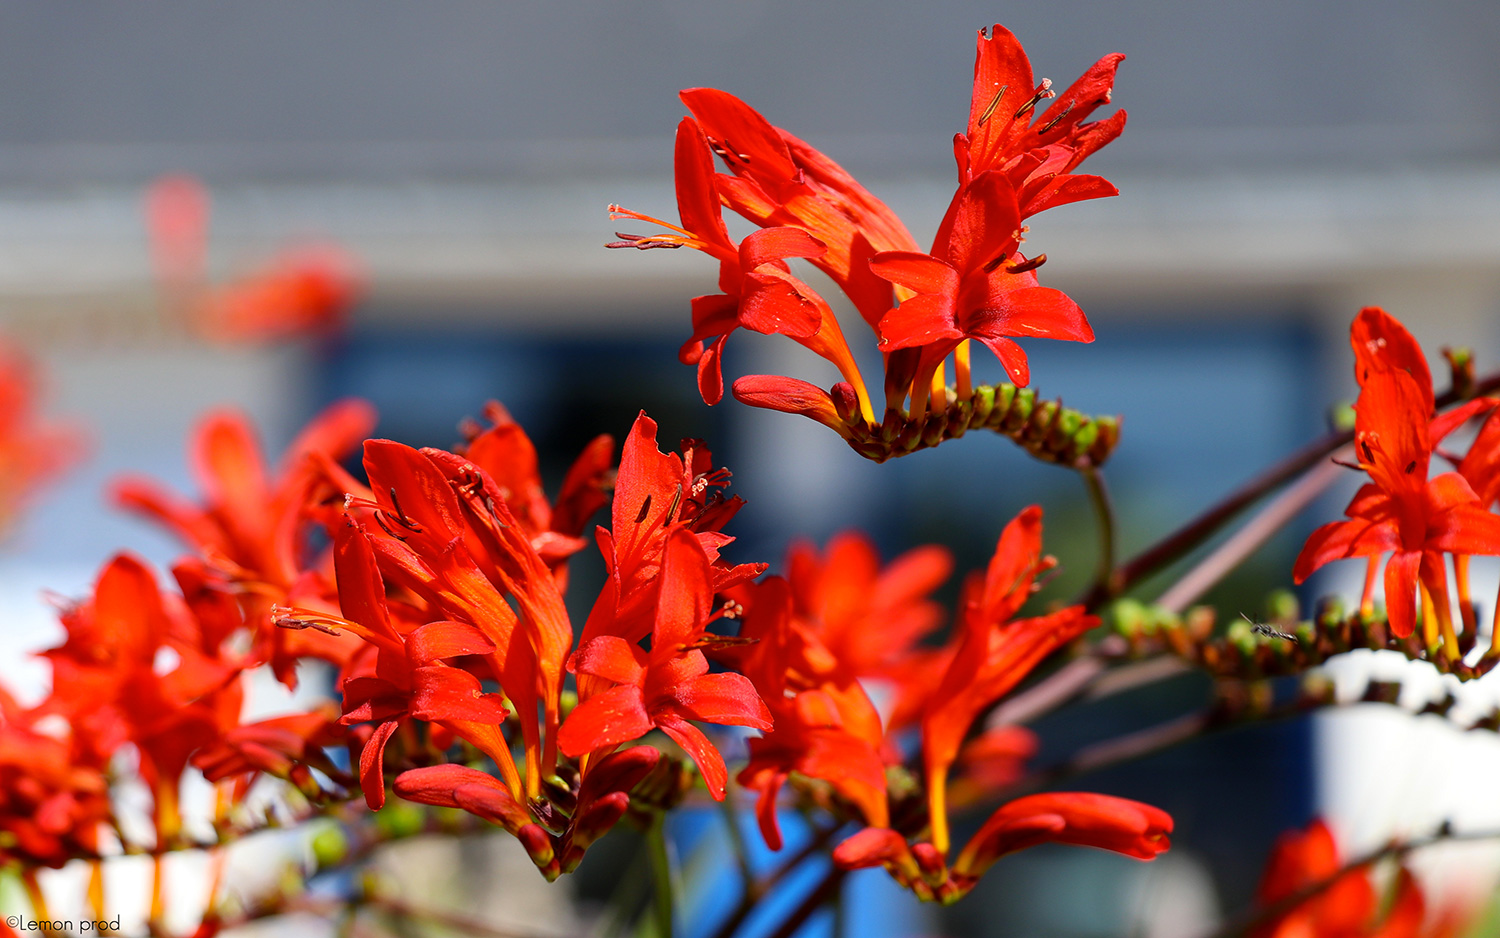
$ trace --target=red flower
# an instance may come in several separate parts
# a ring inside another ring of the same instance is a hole
[[[1011,521],[1003,531],[983,580],[973,575],[965,585],[957,648],[936,692],[928,699],[922,722],[923,747],[933,844],[941,854],[947,852],[946,778],[974,718],[1023,679],[1044,658],[1100,622],[1077,605],[1036,618],[1011,621],[1032,591],[1037,575],[1053,565],[1041,552],[1041,509],[1032,505]]]
[[[1021,221],[1015,190],[1003,173],[992,171],[979,174],[960,189],[942,222],[930,253],[884,252],[871,259],[871,270],[912,294],[879,321],[882,350],[923,349],[912,387],[920,390],[929,384],[938,366],[967,339],[982,341],[1000,360],[1013,382],[1024,387],[1030,381],[1026,357],[1014,337],[1042,337],[1091,343],[1094,336],[1081,309],[1061,291],[1038,286],[1034,270],[1044,255],[1029,261],[1019,253]]]
[[[1081,123],[1099,107],[1109,103],[1115,72],[1124,55],[1116,53],[1103,57],[1043,112],[1038,113],[1039,102],[1056,96],[1046,78],[1034,87],[1030,62],[1016,37],[997,23],[988,35],[982,30],[978,34],[973,92],[967,133],[954,141],[961,183],[994,169],[1005,174],[1017,194],[1021,219],[1069,202],[1117,195],[1115,187],[1100,177],[1075,175],[1070,172],[1094,152],[1119,136],[1126,122],[1126,112],[1122,110],[1099,122]]]
[[[78,428],[41,421],[37,412],[38,368],[20,349],[0,340],[0,528],[8,527],[37,491],[77,461],[85,449],[83,436]]]
[[[720,360],[724,343],[735,329],[744,327],[760,333],[786,335],[833,363],[858,390],[867,419],[874,420],[862,383],[838,323],[823,298],[788,271],[787,257],[815,258],[825,252],[825,246],[805,229],[787,226],[767,227],[751,234],[736,246],[724,227],[709,142],[695,121],[685,117],[678,127],[675,155],[675,175],[681,227],[613,206],[613,217],[637,219],[675,230],[676,235],[626,236],[609,246],[647,248],[690,246],[720,261],[719,294],[696,297],[692,302],[693,334],[679,352],[682,362],[697,365],[700,391],[706,404],[718,404],[724,392]],[[705,350],[703,341],[713,340]]]
[[[492,425],[485,429],[475,426],[466,444],[456,451],[488,473],[539,555],[561,573],[566,570],[561,563],[586,545],[581,535],[590,518],[610,500],[607,489],[613,469],[613,438],[606,433],[591,440],[569,469],[554,505],[548,502],[542,486],[535,447],[525,431],[499,402],[489,401],[483,412]]]
[[[611,529],[596,532],[609,572],[608,581],[583,629],[583,643],[600,634],[617,634],[634,643],[651,631],[660,586],[658,578],[669,533],[683,526],[693,533],[711,563],[712,591],[718,593],[759,576],[767,567],[762,563],[729,565],[720,558],[720,551],[735,539],[721,531],[745,503],[737,495],[725,498],[721,490],[729,485],[730,471],[714,467],[711,452],[698,440],[683,440],[681,454],[661,452],[657,446],[657,424],[642,412],[638,416],[622,447],[611,510]]]
[[[508,748],[498,728],[508,714],[498,695],[484,693],[475,675],[444,663],[446,659],[495,653],[496,647],[480,629],[462,622],[444,621],[431,622],[403,632],[391,616],[371,539],[352,521],[335,531],[335,562],[342,618],[306,614],[299,610],[286,610],[279,619],[280,625],[292,627],[341,628],[354,632],[373,647],[373,661],[345,675],[341,687],[344,699],[343,724],[375,723],[374,734],[365,742],[360,755],[359,778],[367,804],[374,810],[384,804],[384,748],[402,720],[410,717],[436,723],[465,738],[496,761],[520,794]]]
[[[608,689],[590,695],[573,711],[558,733],[562,752],[574,758],[635,739],[657,727],[684,748],[698,765],[712,796],[722,801],[728,774],[721,754],[689,720],[770,730],[772,718],[751,684],[743,675],[730,673],[709,674],[708,660],[697,646],[705,637],[714,592],[709,560],[695,536],[681,527],[669,533],[661,562],[659,597],[649,652],[620,635],[608,634],[585,640],[570,659],[570,669],[614,684]]]
[[[1404,867],[1399,873],[1387,911],[1381,916],[1382,903],[1365,869],[1354,869],[1338,875],[1344,864],[1329,827],[1319,818],[1304,831],[1288,831],[1277,840],[1258,891],[1258,902],[1266,908],[1285,901],[1310,888],[1319,888],[1318,893],[1271,919],[1253,933],[1254,938],[1415,938],[1422,933],[1426,902],[1415,880]]]
[[[865,823],[879,828],[889,825],[881,719],[849,662],[818,640],[813,623],[795,616],[787,581],[775,577],[736,592],[744,607],[740,638],[752,644],[724,650],[719,657],[730,658],[756,688],[772,713],[773,729],[748,743],[750,759],[737,781],[758,793],[757,814],[763,837],[774,851],[783,845],[775,809],[779,792],[792,772],[826,781],[844,798],[859,809]]]
[[[1432,614],[1426,617],[1430,645],[1436,636],[1439,622],[1446,621],[1447,582],[1442,553],[1494,555],[1500,552],[1500,518],[1487,512],[1467,482],[1456,472],[1427,479],[1434,432],[1429,429],[1431,395],[1405,368],[1371,369],[1356,405],[1356,450],[1360,467],[1370,473],[1372,483],[1361,488],[1345,512],[1350,520],[1325,524],[1308,539],[1295,563],[1294,578],[1299,584],[1320,567],[1333,560],[1393,553],[1385,569],[1386,598],[1391,629],[1400,638],[1413,632],[1419,589]]]
[[[761,227],[790,226],[803,229],[826,248],[808,259],[834,280],[872,327],[891,304],[891,287],[872,274],[867,261],[880,251],[916,250],[916,244],[898,217],[886,205],[863,188],[838,164],[786,131],[771,125],[764,117],[735,96],[713,88],[686,89],[679,95],[732,175],[712,177],[720,197],[734,211]]]
[[[995,861],[1004,855],[1050,842],[1094,847],[1149,861],[1169,849],[1172,818],[1160,809],[1126,799],[1091,793],[1048,793],[1023,797],[999,807],[967,843],[950,871],[933,843],[910,844],[895,831],[870,827],[846,839],[833,852],[834,863],[848,870],[885,865],[898,880],[922,897],[952,902],[966,894]]]
[[[297,657],[314,656],[341,664],[349,650],[348,643],[325,635],[292,633],[270,627],[269,612],[273,604],[321,605],[331,601],[331,586],[307,569],[308,529],[325,521],[321,501],[339,493],[327,479],[326,465],[346,456],[367,436],[377,420],[372,406],[362,400],[350,399],[331,404],[309,423],[287,449],[273,475],[249,419],[234,410],[214,410],[200,420],[190,442],[189,463],[203,493],[201,505],[189,503],[150,480],[132,477],[117,479],[112,488],[113,501],[162,525],[197,553],[211,571],[235,584],[241,591],[255,638],[257,657],[270,663],[278,679],[295,687]]]

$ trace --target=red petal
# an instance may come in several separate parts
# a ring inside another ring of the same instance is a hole
[[[474,675],[455,667],[444,665],[430,665],[412,669],[411,714],[420,719],[437,722],[469,722],[495,724],[503,723],[508,713],[498,695],[484,694],[480,682]]]
[[[726,672],[699,676],[681,686],[674,695],[679,710],[686,718],[711,724],[748,726],[765,732],[772,729],[771,715],[748,678],[740,674]]]
[[[969,154],[974,174],[997,168],[1006,156],[1004,145],[1010,137],[1015,112],[1033,91],[1034,83],[1029,59],[1017,38],[1008,29],[996,24],[987,36],[983,29],[978,34],[968,129]]]
[[[420,626],[406,636],[407,652],[414,662],[421,664],[466,655],[484,655],[496,650],[494,644],[480,630],[469,624],[450,621],[439,621]]]
[[[1355,358],[1355,376],[1362,388],[1374,374],[1405,371],[1414,379],[1420,393],[1424,408],[1423,419],[1432,413],[1434,406],[1431,374],[1420,346],[1400,322],[1378,307],[1365,307],[1355,318],[1351,326],[1351,345]]]
[[[981,338],[995,336],[1050,338],[1069,341],[1092,342],[1095,337],[1081,308],[1067,295],[1058,290],[1042,287],[1028,287],[991,296],[990,300],[999,302],[964,315],[963,327],[968,334]]]
[[[1308,538],[1294,564],[1294,583],[1301,584],[1318,569],[1330,562],[1360,556],[1369,556],[1400,549],[1401,543],[1398,529],[1394,521],[1377,522],[1360,519],[1327,523],[1318,529]]]
[[[740,264],[744,272],[751,273],[761,266],[783,260],[790,257],[813,258],[826,254],[826,247],[806,231],[800,228],[782,226],[761,229],[751,233],[742,240],[739,247]]]
[[[692,643],[701,635],[711,610],[714,592],[708,558],[694,533],[682,526],[671,531],[666,540],[659,579],[661,587],[653,633],[652,660],[656,661],[679,654],[681,647]]]
[[[309,452],[325,453],[336,460],[341,460],[355,449],[372,431],[377,423],[378,415],[373,405],[364,399],[349,398],[335,402],[324,409],[307,424],[285,452],[282,462],[284,469],[293,468],[294,462],[304,460]]]
[[[699,729],[687,722],[669,714],[660,714],[656,725],[688,753],[698,767],[711,796],[718,801],[724,800],[727,780],[727,770],[722,756],[717,749]]]
[[[462,514],[456,498],[445,477],[432,460],[414,448],[389,440],[368,440],[364,447],[364,463],[376,500],[396,515],[395,501],[400,503],[399,513],[424,536],[444,544],[462,532]]]
[[[1404,638],[1412,634],[1415,624],[1415,608],[1417,601],[1417,577],[1422,555],[1421,551],[1403,551],[1395,553],[1387,562],[1384,577],[1387,614],[1392,631],[1399,638]]]
[[[722,219],[720,203],[714,183],[713,155],[706,138],[699,126],[692,118],[683,118],[678,126],[675,140],[674,169],[678,208],[683,227],[700,239],[720,247],[733,246]]]
[[[654,726],[645,709],[640,688],[634,685],[620,685],[591,697],[577,706],[563,723],[558,733],[558,746],[565,754],[575,758],[599,748],[610,747],[642,736]]]
[[[933,256],[916,252],[893,251],[876,254],[869,262],[870,269],[881,278],[910,289],[919,294],[945,295],[950,296],[956,295],[960,280],[959,272],[947,263]]]
[[[585,642],[574,652],[569,667],[577,673],[596,676],[618,684],[640,684],[644,678],[646,652],[638,646],[616,635],[601,635]]]
[[[775,270],[769,270],[765,273],[748,275],[746,279],[746,292],[739,305],[738,316],[739,324],[758,333],[784,335],[796,339],[807,339],[817,334],[822,321],[822,310],[799,290],[795,281]]]
[[[707,405],[714,406],[723,399],[722,352],[727,336],[721,336],[703,349],[697,364],[697,378],[701,397]]]
[[[581,535],[590,518],[608,501],[605,485],[613,467],[614,438],[607,434],[602,434],[591,441],[568,470],[553,508],[551,527],[560,534],[575,537]]]
[[[749,375],[737,379],[733,386],[733,396],[742,403],[786,413],[803,415],[843,433],[847,432],[844,422],[839,416],[829,393],[804,381],[780,376]]]
[[[1099,176],[1087,175],[1067,175],[1057,177],[1034,192],[1029,192],[1023,200],[1021,208],[1023,216],[1030,216],[1055,207],[1086,200],[1116,196],[1120,193],[1116,186]]]
[[[954,872],[976,877],[1002,855],[1049,841],[1096,847],[1145,860],[1152,859],[1169,848],[1173,819],[1161,810],[1139,802],[1094,793],[1049,793],[1023,797],[1007,804],[995,812],[967,844],[955,864]]]
[[[397,727],[397,721],[392,720],[378,725],[361,750],[359,761],[359,772],[360,784],[368,807],[372,810],[379,810],[385,801],[383,758],[384,748]]]
[[[952,202],[935,239],[931,255],[949,264],[962,275],[972,274],[999,257],[1015,252],[1021,223],[1015,192],[1009,180],[1001,172],[989,171],[978,175],[963,187]]]
[[[1002,337],[979,337],[981,342],[997,356],[1011,381],[1020,388],[1029,385],[1029,365],[1025,353],[1018,344],[1010,339]]]
[[[234,515],[261,510],[270,497],[261,449],[249,422],[243,415],[233,411],[213,411],[200,422],[194,437],[193,465],[199,482],[212,504],[227,506]]]

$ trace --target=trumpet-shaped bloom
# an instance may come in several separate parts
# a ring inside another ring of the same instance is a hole
[[[1432,443],[1430,393],[1405,368],[1371,370],[1356,404],[1356,451],[1360,467],[1369,473],[1372,481],[1358,491],[1345,512],[1349,520],[1328,523],[1313,533],[1297,558],[1293,575],[1298,584],[1326,563],[1339,559],[1392,553],[1385,567],[1385,588],[1390,626],[1399,638],[1412,634],[1420,584],[1429,597],[1446,602],[1447,582],[1442,553],[1494,555],[1500,552],[1500,517],[1489,513],[1462,475],[1450,472],[1428,479]]]
[[[722,756],[705,735],[688,721],[745,726],[769,731],[772,718],[748,678],[734,673],[709,674],[708,661],[698,647],[710,618],[713,594],[711,565],[696,536],[681,527],[669,534],[663,553],[658,603],[649,651],[619,635],[606,634],[584,641],[570,659],[571,670],[609,682],[614,686],[590,696],[578,705],[558,733],[562,752],[574,757],[636,739],[656,727],[685,749],[698,766],[713,798],[723,800],[727,771]]]
[[[721,360],[725,339],[740,326],[760,333],[787,335],[835,364],[852,381],[859,383],[858,373],[834,315],[817,293],[789,272],[787,258],[817,258],[827,247],[805,229],[788,226],[767,227],[753,233],[736,245],[723,224],[709,142],[695,121],[685,117],[678,127],[675,155],[675,175],[681,227],[614,206],[614,217],[642,220],[674,230],[677,234],[641,236],[627,235],[610,246],[648,248],[690,246],[720,261],[719,294],[696,297],[692,302],[693,333],[679,354],[684,363],[697,365],[700,391],[706,404],[717,404],[723,395]]]
[[[1024,352],[1014,339],[1022,336],[1091,342],[1095,336],[1080,307],[1059,290],[1038,286],[1034,270],[1038,259],[1028,260],[1019,253],[1021,218],[1015,190],[1003,173],[992,171],[979,174],[961,188],[941,225],[930,253],[886,252],[871,258],[871,270],[909,292],[910,296],[884,315],[878,324],[882,350],[922,349],[914,384],[919,387],[929,380],[939,364],[964,341],[972,338],[986,345],[999,359],[1013,382],[1023,386],[1029,383],[1029,366]]]
[[[1052,565],[1041,553],[1042,511],[1031,505],[1006,526],[983,578],[971,577],[964,589],[958,646],[935,693],[928,698],[922,721],[923,751],[934,846],[942,853],[947,852],[946,777],[975,718],[1023,679],[1044,658],[1100,622],[1097,617],[1086,614],[1081,606],[1069,607],[1041,617],[1012,620],[1032,591],[1037,576]]]
[[[1122,110],[1099,122],[1083,123],[1098,108],[1109,103],[1116,69],[1125,56],[1117,53],[1102,58],[1058,97],[1047,78],[1034,85],[1030,61],[1015,36],[999,24],[978,34],[973,90],[967,131],[954,140],[961,184],[992,170],[1005,174],[1017,195],[1021,219],[1061,204],[1118,194],[1114,186],[1099,177],[1071,173],[1087,157],[1119,136],[1125,126],[1126,112]],[[1050,106],[1041,111],[1041,102],[1054,98]]]

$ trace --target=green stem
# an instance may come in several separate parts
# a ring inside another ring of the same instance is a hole
[[[646,834],[647,853],[652,870],[654,909],[657,926],[656,938],[671,938],[674,934],[674,903],[671,860],[664,830],[665,816],[659,813]]]

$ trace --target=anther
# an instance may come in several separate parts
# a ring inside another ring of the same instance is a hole
[[[1008,88],[1008,85],[1002,85],[984,110],[977,119],[976,126],[983,126],[989,119],[1000,103]]]
[[[1054,127],[1070,113],[1074,106],[1074,102],[1070,100],[1059,114],[1046,122],[1043,126],[1038,129],[1038,133],[1046,133]]]
[[[1014,118],[1019,119],[1028,113],[1042,100],[1055,97],[1055,93],[1050,90],[1052,83],[1050,79],[1043,78],[1040,84],[1030,99],[1015,112]]]
[[[676,515],[680,504],[683,492],[683,487],[680,482],[677,486],[671,505],[663,519],[663,524],[670,524]]]
[[[1361,440],[1359,444],[1361,450],[1365,458],[1366,464],[1373,464],[1374,460],[1372,451],[1367,441]]]
[[[1009,272],[1018,274],[1037,269],[1045,263],[1047,259],[1046,253],[1041,253],[1031,258],[1023,261],[1007,268]]]
[[[990,261],[985,264],[983,268],[984,272],[988,273],[993,271],[1008,259],[1010,255],[1008,251],[1003,251]]]
[[[393,530],[385,519],[384,513],[380,512],[375,512],[373,516],[378,525],[390,536],[405,543],[406,539],[403,535],[397,533]]]
[[[1405,467],[1404,472],[1406,474],[1410,474],[1414,472],[1417,466],[1417,462],[1413,460]]]
[[[392,505],[395,510],[396,516],[394,520],[402,526],[415,533],[420,533],[422,529],[417,523],[407,518],[404,511],[400,505],[397,496],[396,488],[392,486],[388,489]]]
[[[637,524],[644,522],[648,515],[650,509],[652,498],[651,494],[648,494],[642,504],[635,522]]]
[[[616,236],[622,240],[606,243],[605,248],[635,248],[640,250],[663,249],[678,249],[684,245],[679,241],[658,240],[655,236],[630,234],[621,232],[615,232]]]

